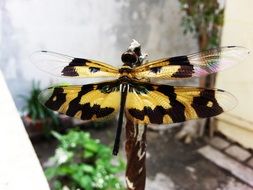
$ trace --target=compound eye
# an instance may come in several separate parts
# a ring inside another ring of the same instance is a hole
[[[122,62],[126,64],[127,65],[132,67],[138,60],[138,57],[135,53],[131,52],[126,52],[122,54],[121,58]]]

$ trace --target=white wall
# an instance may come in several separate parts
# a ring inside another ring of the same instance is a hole
[[[197,46],[196,41],[190,35],[184,36],[180,24],[182,14],[180,11],[178,2],[173,0],[159,0],[155,1],[149,0],[134,1],[116,0],[55,0],[0,0],[0,68],[3,72],[19,109],[23,104],[21,100],[17,98],[17,94],[27,94],[30,88],[32,79],[41,80],[44,87],[49,85],[49,81],[70,81],[62,78],[55,78],[42,72],[36,68],[30,63],[29,58],[32,52],[43,49],[50,50],[76,56],[95,59],[117,65],[121,64],[120,57],[122,52],[126,49],[133,38],[137,40],[142,44],[143,50],[150,55],[150,60],[161,57],[191,53],[197,51]],[[79,82],[88,82],[78,80]]]
[[[253,106],[253,73],[252,75],[253,67],[253,10],[252,12],[253,4],[253,0],[229,0],[226,4],[225,19],[225,23],[223,31],[222,42],[223,45],[235,45],[247,47],[250,50],[251,54],[247,57],[245,61],[239,64],[228,70],[223,72],[218,75],[217,86],[218,87],[228,91],[235,95],[238,100],[238,105],[231,113],[246,120],[253,122],[253,114],[252,110]]]

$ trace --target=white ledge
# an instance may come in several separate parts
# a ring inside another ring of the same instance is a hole
[[[0,162],[0,190],[18,190],[22,189],[29,190],[49,190],[49,186],[45,177],[42,169],[38,159],[30,141],[24,127],[20,117],[18,113],[13,100],[2,75],[0,70],[0,90],[1,88],[0,97]]]

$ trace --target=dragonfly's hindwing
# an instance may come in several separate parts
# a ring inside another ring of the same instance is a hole
[[[47,107],[53,110],[58,112],[63,113],[69,116],[84,120],[101,120],[106,119],[115,115],[118,111],[120,98],[119,85],[115,82],[103,82],[103,83],[83,85],[84,86],[66,86],[52,87],[42,91],[39,97],[40,101]]]
[[[175,87],[167,85],[154,85],[146,83],[136,84],[130,87],[126,103],[126,115],[132,120],[136,123],[141,124],[165,124],[181,122],[188,120],[201,118],[205,118],[215,116],[223,112],[232,108],[236,105],[236,101],[234,97],[230,94],[226,92],[221,90],[209,89],[190,87]]]

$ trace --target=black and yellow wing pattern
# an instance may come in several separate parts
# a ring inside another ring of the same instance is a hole
[[[161,85],[146,83],[132,83],[129,87],[129,91],[127,96],[126,105],[126,116],[132,120],[136,124],[165,124],[176,123],[194,119],[211,117],[219,114],[225,111],[231,110],[237,103],[236,98],[229,93],[222,90],[216,89],[210,89],[194,87],[176,87],[168,85]]]
[[[94,60],[81,58],[77,58],[62,54],[57,53],[50,51],[38,51],[34,53],[33,53],[31,57],[31,61],[41,70],[49,73],[56,76],[75,77],[87,78],[88,77],[119,77],[118,68],[116,68],[112,66],[105,63]]]
[[[89,84],[81,86],[77,85],[63,86],[51,87],[42,91],[39,97],[40,102],[50,109],[67,115],[73,117],[84,120],[103,120],[108,119],[114,117],[118,113],[119,105],[120,98],[119,85],[116,81],[112,82],[106,82],[94,84]]]
[[[193,54],[162,59],[150,62],[142,65],[134,69],[133,76],[138,79],[145,78],[156,78],[173,80],[186,78],[197,77],[205,76],[209,74],[218,72],[230,67],[244,59],[249,52],[247,48],[236,46],[228,46],[199,52]]]
[[[224,48],[213,49],[192,54],[185,56],[172,57],[151,62],[137,67],[130,71],[133,78],[127,81],[128,89],[126,99],[125,112],[127,116],[137,124],[166,124],[186,121],[187,120],[214,116],[228,110],[236,104],[235,98],[227,92],[215,89],[209,89],[194,87],[175,87],[167,85],[146,83],[138,80],[138,78],[155,78],[168,79],[187,78],[197,76],[202,76],[222,70],[236,63],[245,57],[248,52],[246,48],[235,46],[222,47]],[[120,87],[123,81],[119,73],[119,69],[104,63],[88,59],[76,58],[69,56],[48,51],[40,51],[33,55],[36,59],[32,59],[36,65],[52,74],[63,76],[76,77],[119,77],[119,79],[108,82],[78,86],[67,86],[51,87],[43,91],[40,96],[40,100],[46,107],[64,114],[84,120],[91,120],[104,119],[118,112],[120,106],[121,92]]]
[[[194,87],[176,87],[168,85],[160,85],[133,81],[128,84],[128,90],[126,98],[125,110],[126,116],[136,124],[165,124],[176,123],[194,119],[210,117],[215,116],[225,111],[232,109],[236,104],[236,99],[230,93],[217,89],[209,89]],[[115,116],[119,110],[121,96],[120,91],[120,80],[114,80],[116,81],[105,82],[94,84],[89,84],[81,86],[77,85],[51,87],[41,92],[39,99],[45,106],[53,110],[67,115],[73,117],[84,120],[103,120]]]

